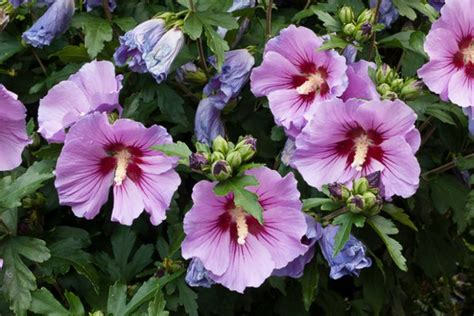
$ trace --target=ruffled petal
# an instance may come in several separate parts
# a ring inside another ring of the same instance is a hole
[[[449,81],[449,90],[448,94],[450,101],[462,107],[474,106],[474,79],[470,76],[466,75],[465,70],[459,70],[453,75]]]
[[[143,212],[144,208],[144,203],[142,198],[142,194],[140,190],[134,182],[128,178],[126,178],[121,185],[113,185],[114,199],[114,204],[112,212],[111,220],[115,221],[128,226],[132,225],[134,219],[135,219]]]

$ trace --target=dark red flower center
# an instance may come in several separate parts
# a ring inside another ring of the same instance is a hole
[[[372,158],[382,162],[383,152],[380,146],[384,139],[377,131],[371,130],[366,131],[359,127],[350,130],[347,134],[347,139],[336,144],[336,150],[338,155],[347,156],[347,165],[354,168],[358,171],[362,171],[370,162]]]
[[[138,165],[141,161],[140,157],[144,156],[140,149],[133,147],[129,147],[119,144],[113,144],[106,147],[105,150],[109,155],[101,160],[100,170],[105,174],[114,170],[114,185],[120,186],[127,177],[137,183],[142,174],[142,170]]]
[[[473,36],[467,36],[459,42],[459,51],[455,54],[453,62],[459,69],[464,67],[466,75],[471,76],[469,77],[474,77],[474,40]]]
[[[318,94],[322,96],[326,95],[329,91],[329,87],[327,83],[327,70],[322,67],[318,67],[312,63],[308,63],[300,66],[301,74],[293,77],[293,86],[302,97],[312,99]]]

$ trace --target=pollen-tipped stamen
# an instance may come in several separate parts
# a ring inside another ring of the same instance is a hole
[[[323,83],[325,82],[323,78],[320,73],[314,73],[316,74],[309,75],[306,80],[303,84],[296,88],[297,92],[301,95],[307,95],[313,92],[314,92],[318,91]]]
[[[233,218],[235,221],[237,228],[237,237],[238,235],[237,243],[241,245],[245,244],[246,238],[248,235],[248,226],[246,220],[246,214],[241,207],[235,207],[232,211]]]
[[[116,159],[116,165],[114,181],[115,185],[119,186],[122,184],[126,177],[127,173],[127,169],[131,155],[127,149],[123,149],[115,154],[114,156]]]
[[[463,58],[464,63],[466,64],[470,63],[474,63],[474,42],[470,42],[472,43],[466,48],[462,50]]]
[[[355,168],[357,171],[361,171],[364,164],[366,160],[368,154],[369,146],[371,145],[371,141],[367,135],[363,134],[355,139],[354,142],[354,146],[355,152],[353,161],[351,165],[351,167]]]

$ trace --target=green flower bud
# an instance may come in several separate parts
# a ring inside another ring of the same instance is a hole
[[[230,165],[233,169],[237,169],[241,164],[242,163],[242,159],[240,153],[236,151],[232,151],[227,155],[226,159],[229,163]]]
[[[226,140],[221,136],[219,134],[213,141],[212,145],[212,149],[216,152],[220,152],[224,154],[226,154],[228,151],[228,144]]]
[[[353,35],[353,34],[356,30],[356,28],[354,24],[350,23],[345,25],[344,25],[343,29],[343,33],[347,35]]]
[[[335,183],[328,185],[329,194],[330,193],[332,197],[336,200],[340,200],[344,201],[348,199],[350,197],[351,193],[349,189],[345,186],[341,184]]]
[[[216,151],[211,154],[211,162],[214,162],[220,160],[225,160],[225,155],[223,153]]]
[[[361,42],[365,40],[366,38],[366,37],[363,31],[359,29],[355,31],[355,35],[354,33],[353,35],[356,41]]]
[[[394,91],[399,91],[402,87],[403,83],[404,85],[404,80],[399,78],[400,79],[395,79],[392,81],[390,87],[391,85],[391,90]]]
[[[90,316],[104,316],[104,313],[101,311],[96,311],[93,313],[89,313]]]
[[[247,161],[251,159],[256,153],[256,144],[257,140],[251,136],[245,136],[239,140],[239,143],[235,146],[235,150],[238,151],[241,156],[242,160],[243,161]]]
[[[383,206],[383,201],[379,196],[374,194],[370,192],[366,192],[363,196],[365,205],[364,213],[368,216],[372,216],[378,214],[381,210]]]
[[[381,96],[382,94],[382,96],[387,94],[387,93],[391,92],[391,90],[390,86],[386,83],[383,83],[377,86],[377,91],[378,91]]]
[[[364,178],[360,178],[354,181],[353,186],[353,191],[355,194],[359,194],[362,195],[369,190],[370,187],[367,179],[363,177]]]
[[[369,23],[373,23],[374,22],[375,14],[375,10],[373,9],[364,9],[360,14],[357,19],[357,24]]]
[[[339,11],[338,16],[341,22],[341,23],[345,24],[352,23],[354,19],[355,18],[353,9],[352,8],[348,6],[343,6]]]
[[[232,176],[232,169],[228,162],[225,160],[220,160],[213,163],[211,168],[211,172],[215,179],[219,181],[223,181],[227,179]]]
[[[415,79],[410,79],[405,82],[405,83],[400,92],[400,97],[405,100],[412,100],[418,97],[420,93],[421,89],[421,83]]]
[[[203,85],[203,84],[207,83],[208,80],[205,73],[202,69],[201,70],[200,68],[195,71],[191,71],[187,72],[184,76],[185,81],[191,83],[199,85]]]
[[[348,211],[352,212],[353,213],[358,213],[362,212],[365,206],[364,200],[362,196],[360,195],[356,195],[348,199],[347,206]]]

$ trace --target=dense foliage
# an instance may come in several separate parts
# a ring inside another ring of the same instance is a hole
[[[0,201],[1,315],[245,315],[325,315],[466,315],[474,313],[474,190],[474,146],[473,139],[474,85],[469,81],[474,72],[474,33],[459,37],[448,23],[474,25],[474,5],[464,0],[429,1],[423,0],[313,0],[275,1],[189,0],[83,1],[55,0],[0,1]],[[317,46],[303,58],[325,60],[319,68],[297,65],[291,54],[312,43]],[[214,222],[236,242],[213,244],[217,231],[202,232],[203,227]],[[110,156],[100,159],[100,168],[86,175],[81,168],[93,165],[98,142]],[[231,260],[245,246],[250,255],[224,273],[219,263]],[[323,165],[322,153],[349,161],[342,171],[334,161]],[[433,70],[430,65],[446,58],[456,70]],[[271,228],[286,236],[272,246]],[[376,126],[366,134],[360,134],[361,126],[370,121]],[[452,74],[465,67],[465,85]],[[285,266],[295,258],[304,260],[300,268]],[[91,186],[91,179],[104,178],[105,187]],[[23,149],[21,163],[13,156],[18,145]],[[19,118],[6,111],[7,107],[17,107]],[[395,160],[378,158],[390,150]],[[256,262],[247,245],[261,255]],[[287,213],[275,216],[274,204]],[[453,46],[455,59],[444,57]],[[23,120],[21,102],[26,108],[26,126]],[[301,75],[285,75],[301,67]],[[203,254],[207,242],[216,247]],[[131,186],[139,178],[146,182]],[[351,123],[357,122],[357,136]]]

